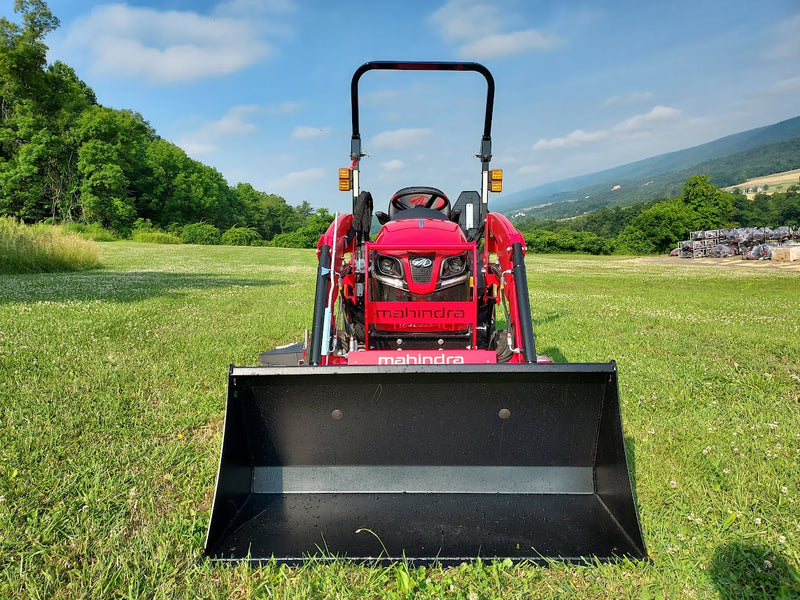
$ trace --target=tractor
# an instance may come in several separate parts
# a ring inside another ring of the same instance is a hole
[[[536,352],[525,264],[526,242],[507,217],[488,210],[489,194],[502,191],[502,170],[490,168],[494,78],[483,65],[465,62],[369,62],[356,69],[351,82],[352,131],[349,166],[339,170],[339,189],[352,195],[352,212],[337,215],[318,243],[313,320],[304,340],[260,354],[258,366],[230,366],[221,456],[205,551],[212,560],[297,563],[310,559],[451,564],[469,560],[591,561],[647,558],[626,456],[615,362],[556,363]],[[454,202],[439,188],[416,184],[399,190],[377,211],[372,193],[360,189],[361,140],[358,95],[360,77],[372,70],[460,72],[483,76],[488,90],[478,157],[481,164],[480,190],[461,191]],[[381,228],[373,238],[371,230],[375,220]]]

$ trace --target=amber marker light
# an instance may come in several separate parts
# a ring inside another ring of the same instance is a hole
[[[339,191],[351,191],[351,173],[349,168],[339,168]]]
[[[502,188],[503,170],[501,169],[492,169],[490,173],[490,192],[501,192]]]

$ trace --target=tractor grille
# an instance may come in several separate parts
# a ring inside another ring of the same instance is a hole
[[[435,254],[429,254],[425,255],[409,255],[409,261],[411,273],[411,278],[414,283],[422,284],[430,282],[433,273],[433,269],[435,262]]]

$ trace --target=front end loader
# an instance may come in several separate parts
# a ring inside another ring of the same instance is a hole
[[[488,211],[488,194],[502,189],[502,171],[490,168],[494,81],[488,69],[476,63],[370,62],[357,69],[351,83],[352,129],[350,167],[339,170],[340,190],[352,192],[353,212],[337,216],[319,242],[313,318],[307,340],[261,354],[259,367],[230,367],[222,451],[205,552],[214,560],[296,563],[309,559],[453,564],[475,559],[556,560],[580,561],[647,558],[625,452],[615,363],[555,363],[536,353],[524,260],[525,240],[505,216]],[[374,211],[372,195],[358,186],[362,154],[357,89],[361,76],[374,69],[474,72],[486,78],[487,100],[480,149],[481,191],[462,191],[454,203],[437,187],[404,187],[390,198],[387,212]],[[382,227],[373,241],[369,233],[374,216]]]

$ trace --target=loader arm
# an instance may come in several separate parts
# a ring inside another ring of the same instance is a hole
[[[526,248],[524,238],[504,215],[497,213],[487,213],[485,223],[484,262],[489,265],[491,255],[496,255],[501,271],[501,293],[514,309],[509,312],[515,345],[515,349],[520,351],[521,357],[513,362],[536,363],[537,359],[530,307],[526,273],[524,263]]]
[[[356,240],[352,230],[353,214],[343,214],[336,217],[318,242],[317,250],[318,264],[316,282],[314,308],[308,352],[308,360],[311,365],[327,364],[328,353],[328,340],[325,332],[336,331],[335,313],[334,308],[338,296],[330,291],[338,289],[344,268],[346,256],[356,253]]]

